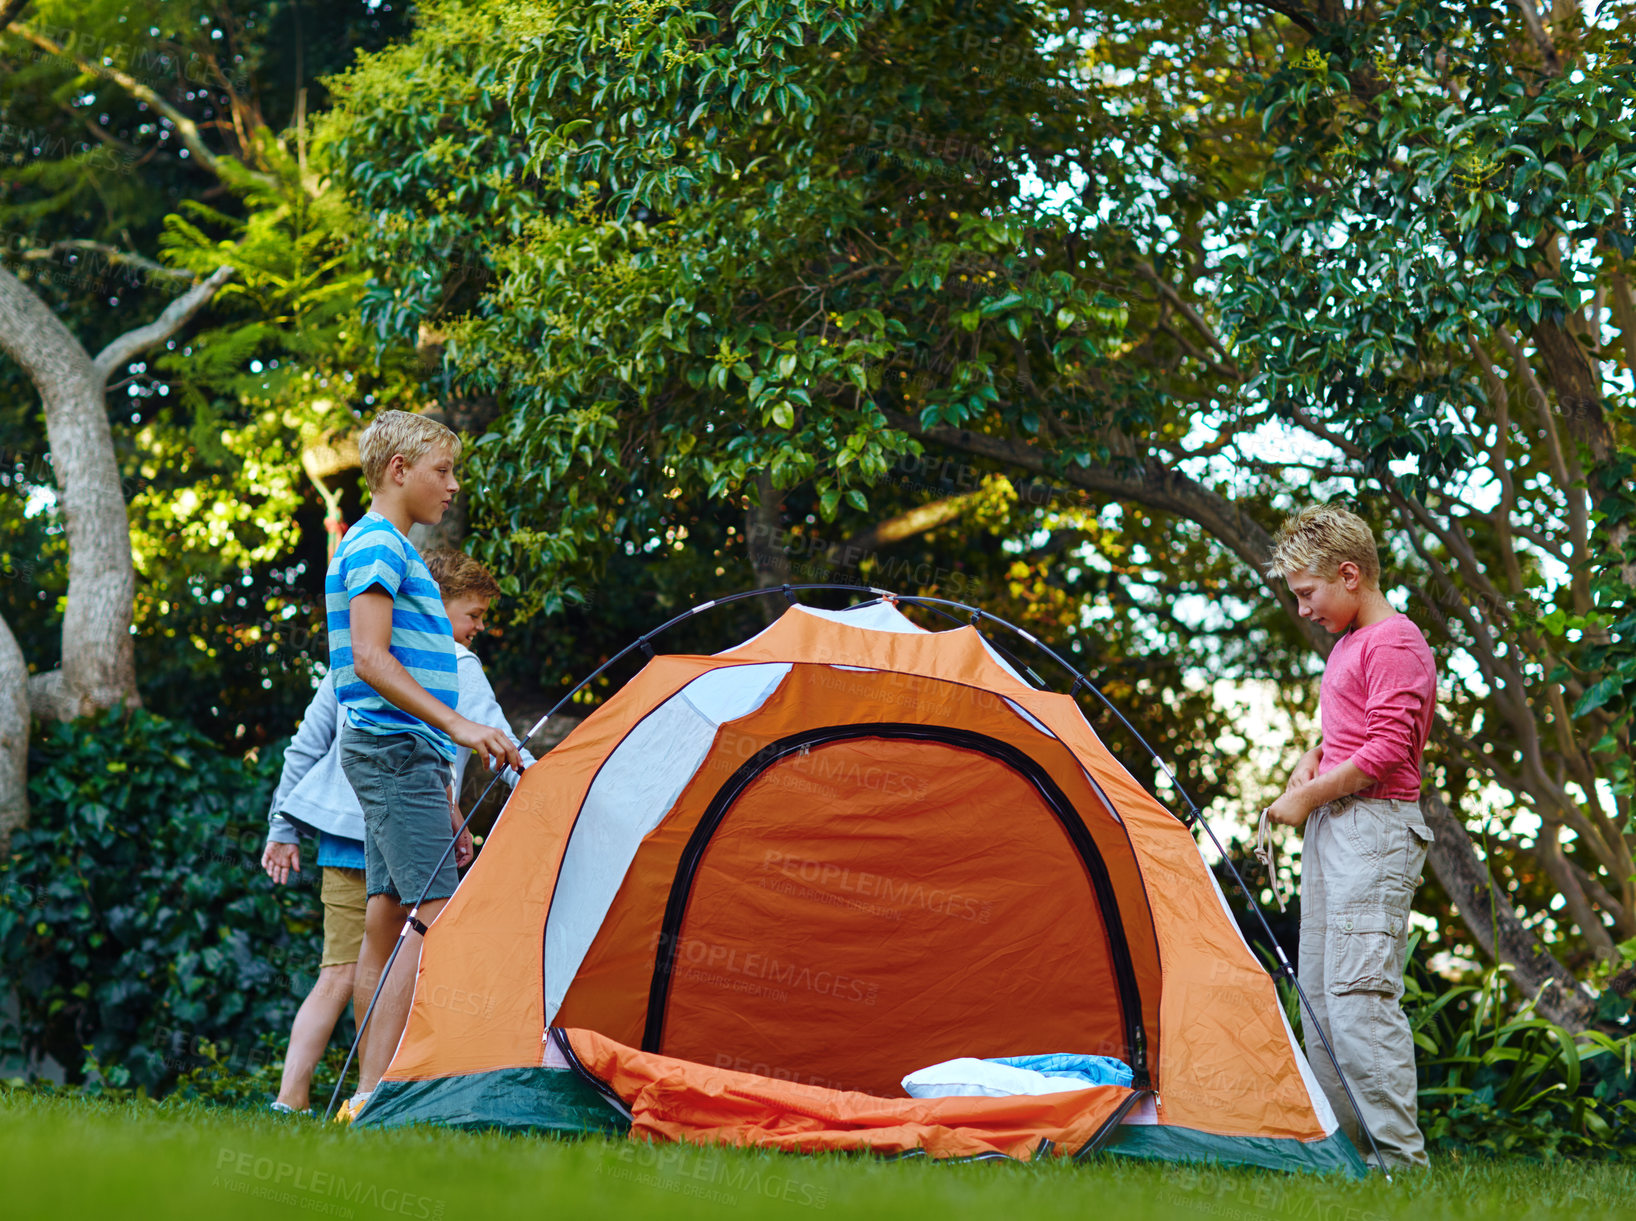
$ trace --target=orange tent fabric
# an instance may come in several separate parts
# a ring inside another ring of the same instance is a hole
[[[592,1031],[568,1030],[567,1035],[579,1060],[629,1102],[633,1117],[631,1136],[655,1141],[766,1147],[809,1153],[829,1149],[866,1149],[887,1155],[919,1150],[936,1157],[971,1157],[999,1153],[1026,1162],[1042,1150],[1042,1141],[1049,1140],[1056,1154],[1077,1150],[1094,1138],[1132,1092],[1112,1085],[1040,1096],[1008,1097],[888,1098],[766,1078],[631,1049]]]
[[[365,1112],[436,1118],[438,1091],[517,1081],[544,1068],[550,1027],[575,1029],[591,1048],[621,1047],[622,1081],[668,1060],[697,1066],[660,1075],[688,1091],[745,1075],[893,1104],[870,1114],[900,1134],[938,1127],[948,1108],[900,1111],[902,1075],[943,1059],[1067,1051],[1115,1056],[1132,1066],[1140,1102],[1122,1122],[1123,1144],[1161,1150],[1231,1148],[1257,1164],[1356,1163],[1292,1036],[1272,981],[1243,940],[1188,829],[1110,755],[1071,697],[1032,688],[994,655],[974,627],[929,633],[881,605],[837,614],[795,606],[763,633],[716,656],[659,656],[522,777],[476,862],[426,935],[411,1015],[379,1097],[404,1101]],[[667,1110],[647,1118],[654,1131],[701,1132],[714,1121]],[[1042,1108],[1038,1136],[1079,1121],[1038,1100],[1013,1105]]]
[[[715,751],[637,857],[556,1019],[560,1025],[591,1027],[632,1045],[642,1044],[657,951],[671,948],[680,959],[659,1051],[705,1059],[731,1053],[730,1063],[772,1062],[806,1080],[835,1080],[835,1065],[846,1062],[848,1087],[895,1091],[900,1078],[915,1068],[956,1056],[1013,1054],[1023,1034],[1030,1050],[1072,1046],[1097,1054],[1125,1056],[1107,929],[1066,835],[1021,776],[990,757],[943,743],[866,738],[814,747],[769,768],[739,797],[694,885],[689,918],[672,945],[640,931],[658,928],[683,849],[714,794],[747,757],[805,725],[938,724],[958,701],[961,726],[1015,744],[1037,735],[993,694],[915,679],[883,690],[864,673],[798,666],[755,716],[724,726]],[[1122,937],[1142,946],[1152,1031],[1158,1031],[1158,960],[1131,847],[1110,817],[1100,823],[1108,868],[1119,876],[1128,913]],[[1084,806],[1098,800],[1068,750],[1036,743]],[[1007,928],[1006,943],[975,957],[962,952],[988,928]]]

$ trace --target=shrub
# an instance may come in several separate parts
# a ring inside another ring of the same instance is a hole
[[[1435,976],[1414,958],[1412,947],[1403,1003],[1414,1032],[1419,1070],[1420,1124],[1433,1154],[1457,1152],[1535,1156],[1636,1156],[1636,1036],[1613,1037],[1596,1029],[1575,1034],[1536,1015],[1531,1001],[1515,996],[1507,964],[1490,968],[1475,982],[1453,983]]]
[[[183,1072],[214,1057],[251,1062],[266,1031],[284,1032],[317,970],[321,911],[312,868],[297,886],[274,887],[259,868],[266,813],[282,759],[282,744],[252,760],[222,753],[190,727],[142,711],[116,711],[70,725],[54,724],[42,730],[30,749],[32,826],[13,835],[10,858],[0,863],[0,976],[16,988],[18,1019],[0,1018],[0,1055],[10,1058],[52,1056],[77,1080],[88,1055],[110,1085],[161,1093]]]

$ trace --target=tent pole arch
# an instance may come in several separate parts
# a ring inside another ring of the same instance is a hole
[[[521,742],[524,747],[582,690],[620,660],[639,649],[651,658],[653,638],[682,622],[720,606],[757,597],[781,595],[792,605],[799,605],[795,592],[824,590],[872,594],[857,607],[885,601],[920,606],[958,622],[947,607],[966,612],[974,629],[980,619],[1007,629],[1038,649],[1074,677],[1067,694],[1074,697],[1081,686],[1089,690],[1113,713],[1164,772],[1186,804],[1189,817],[1182,820],[1186,826],[1201,824],[1272,945],[1287,980],[1292,984],[1333,1067],[1371,1149],[1388,1182],[1392,1180],[1347,1079],[1305,991],[1262,910],[1216,834],[1170,768],[1130,722],[1090,679],[1031,633],[1005,619],[965,603],[926,595],[902,595],[877,587],[825,582],[821,583],[789,583],[730,594],[702,602],[645,633],[608,658],[570,690],[538,720]],[[325,1113],[326,1121],[333,1112],[359,1043],[373,1013],[383,984],[412,927],[424,934],[417,912],[434,878],[474,814],[508,769],[497,772],[447,844],[421,895],[413,905],[386,964],[352,1044]],[[1022,664],[1021,669],[1047,690],[1047,684],[1032,668]]]
[[[937,605],[957,607],[971,613],[973,627],[978,617],[1007,628],[1035,646],[1074,677],[1068,694],[1073,695],[1082,686],[1094,693],[1129,731],[1170,779],[1172,786],[1187,804],[1189,817],[1183,820],[1190,827],[1195,823],[1202,826],[1257,919],[1265,936],[1273,947],[1286,979],[1295,989],[1306,1014],[1336,1072],[1354,1114],[1376,1160],[1388,1182],[1393,1181],[1346,1076],[1307,995],[1264,913],[1212,828],[1192,799],[1181,786],[1170,767],[1093,682],[1053,650],[1024,629],[988,612],[949,600],[919,595],[894,596],[895,600],[939,610]],[[953,615],[941,611],[952,620]]]

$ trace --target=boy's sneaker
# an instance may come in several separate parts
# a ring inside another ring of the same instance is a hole
[[[281,1114],[288,1114],[311,1115],[311,1108],[298,1110],[280,1101],[276,1100],[269,1105],[269,1110],[274,1113]]]
[[[360,1093],[353,1096],[341,1104],[336,1113],[333,1122],[350,1124],[358,1115],[367,1103],[371,1095],[370,1093]]]

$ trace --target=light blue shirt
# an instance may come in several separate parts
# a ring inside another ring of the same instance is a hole
[[[344,711],[345,722],[360,731],[382,736],[410,731],[431,743],[447,761],[455,760],[455,745],[447,734],[393,704],[355,674],[350,633],[350,602],[362,593],[378,587],[393,597],[390,653],[422,688],[451,709],[457,708],[459,695],[455,644],[439,588],[411,541],[384,517],[372,509],[346,533],[326,573],[325,589],[331,672],[335,675],[335,693]]]
[[[362,841],[320,831],[317,864],[320,868],[329,867],[356,869],[363,870],[366,866],[364,845]]]

